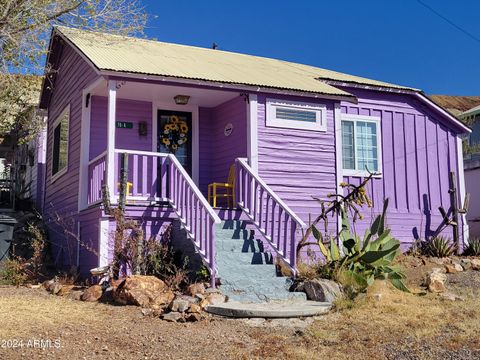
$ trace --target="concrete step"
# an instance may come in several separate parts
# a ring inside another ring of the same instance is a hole
[[[216,244],[217,253],[224,252],[247,253],[260,253],[264,251],[264,246],[262,242],[258,240],[227,240],[217,239]]]
[[[286,318],[303,317],[316,316],[327,313],[331,308],[331,304],[311,301],[293,301],[271,302],[266,302],[258,304],[243,304],[245,303],[231,301],[223,304],[207,307],[205,311],[221,316],[239,318]]]
[[[222,262],[217,261],[217,266],[219,277],[222,279],[226,279],[228,278],[234,280],[247,279],[251,279],[252,281],[260,279],[269,279],[276,278],[277,274],[276,269],[274,265],[260,265],[242,264],[238,263],[230,264]]]
[[[233,252],[225,251],[220,254],[217,254],[217,264],[223,264],[227,265],[232,263],[236,263],[244,265],[273,265],[273,257],[270,253],[252,252]]]
[[[306,301],[307,299],[305,293],[299,292],[270,292],[260,291],[256,292],[236,290],[237,291],[231,291],[223,292],[227,297],[228,295],[229,302],[231,301],[247,303],[257,303],[279,301]]]

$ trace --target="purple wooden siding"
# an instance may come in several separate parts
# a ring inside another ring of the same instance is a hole
[[[117,99],[117,104],[116,121],[125,121],[133,123],[133,129],[128,129],[120,128],[116,130],[116,135],[115,140],[117,149],[126,149],[133,150],[152,151],[152,104],[149,102],[121,99]],[[107,121],[108,99],[105,97],[93,96],[91,102],[92,103],[91,114],[90,147],[90,159],[94,158],[106,150],[107,142]],[[141,120],[147,123],[147,136],[140,136],[138,132],[138,125]]]
[[[441,117],[428,109],[416,100],[406,96],[348,89],[359,97],[359,104],[342,103],[342,113],[377,116],[381,118],[383,166],[382,176],[372,181],[368,189],[374,201],[373,213],[377,213],[381,210],[383,198],[387,196],[390,200],[387,222],[391,227],[394,235],[402,241],[405,248],[414,238],[432,236],[442,220],[437,207],[443,206],[447,211],[450,205],[448,190],[448,178],[450,170],[457,173],[457,165],[456,134],[449,130]],[[361,234],[370,222],[369,217],[356,227]],[[344,181],[357,184],[363,179],[357,177],[344,177]],[[451,237],[451,228],[448,228],[443,234]],[[367,214],[372,210],[366,209]]]
[[[220,182],[226,181],[230,166],[234,164],[236,157],[247,157],[247,143],[246,104],[243,98],[239,96],[214,108],[200,108],[199,113],[199,176],[200,190],[206,194],[208,184],[215,181]],[[228,123],[232,123],[233,127],[232,133],[228,137],[224,135],[224,128]]]
[[[97,207],[95,208],[89,209],[82,212],[79,217],[80,225],[80,240],[82,244],[79,250],[79,270],[82,277],[86,278],[90,277],[89,270],[98,266],[100,261],[98,257],[100,249],[99,247],[100,241],[100,222],[102,214],[101,208]]]
[[[65,227],[76,235],[77,231],[76,219],[78,207],[78,193],[79,173],[82,94],[82,89],[94,81],[97,76],[92,68],[69,46],[65,45],[58,70],[53,94],[48,111],[48,132],[46,165],[45,204],[44,210],[45,218],[48,224],[50,238],[53,244],[53,249],[57,262],[66,266],[71,264],[76,258],[77,244],[75,240],[68,241],[64,231]],[[70,115],[69,130],[68,171],[52,183],[51,179],[52,165],[52,157],[53,123],[68,104],[70,104]],[[55,213],[59,214],[62,219],[62,226],[57,225]],[[57,257],[59,251],[61,256]]]
[[[259,95],[258,100],[258,143],[259,175],[272,189],[305,223],[309,223],[309,214],[316,215],[319,209],[318,202],[314,200],[312,196],[324,198],[330,193],[334,192],[336,188],[336,174],[334,127],[334,106],[331,101],[315,99],[296,98],[290,97],[286,99],[290,100],[312,102],[327,105],[327,132],[322,132],[306,130],[266,127],[266,114],[265,110],[266,98],[284,99],[285,97],[273,95],[269,96]],[[332,219],[332,227],[335,223],[335,219]]]

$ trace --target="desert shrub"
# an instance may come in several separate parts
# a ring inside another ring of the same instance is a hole
[[[144,249],[144,264],[145,274],[155,276],[166,282],[172,289],[178,289],[187,284],[188,274],[187,268],[188,266],[188,257],[182,258],[181,254],[177,251],[175,251],[172,245],[172,225],[169,225],[165,230],[160,239],[160,241],[155,238],[151,238],[146,241]]]
[[[429,240],[424,244],[423,251],[424,255],[441,258],[451,256],[456,252],[457,248],[455,244],[449,239],[445,237],[441,236],[437,236]]]
[[[353,294],[363,291],[377,279],[389,280],[395,287],[403,291],[408,291],[403,282],[405,276],[400,269],[392,266],[392,262],[399,253],[400,242],[391,236],[390,231],[385,225],[385,217],[389,199],[385,199],[382,214],[378,215],[370,227],[365,233],[363,239],[351,232],[350,223],[346,210],[342,210],[342,229],[339,234],[338,239],[342,247],[342,253],[334,237],[330,237],[330,243],[328,247],[323,243],[323,235],[313,226],[312,231],[320,249],[326,260],[325,264],[319,267],[319,275],[335,280],[341,283],[345,289]]]
[[[480,238],[470,238],[468,244],[464,251],[464,255],[469,256],[480,256]]]
[[[25,268],[24,262],[20,259],[5,259],[0,265],[0,283],[6,285],[10,285],[19,286],[24,284],[27,282],[28,278]]]

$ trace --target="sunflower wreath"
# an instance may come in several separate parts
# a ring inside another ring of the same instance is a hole
[[[163,128],[162,135],[162,142],[169,151],[174,152],[180,147],[184,145],[187,141],[187,134],[189,129],[187,123],[179,118],[179,117],[173,114],[165,124]]]

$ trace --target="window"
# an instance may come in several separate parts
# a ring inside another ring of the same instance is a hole
[[[67,168],[68,160],[68,148],[69,126],[69,105],[65,109],[53,124],[53,139],[52,162],[52,176],[53,180],[62,174],[66,172]]]
[[[372,172],[381,172],[381,152],[380,129],[380,119],[375,117],[356,115],[342,115],[341,129],[342,131],[342,155],[343,171],[344,175],[355,175],[362,176],[368,174],[367,169]]]
[[[267,99],[266,108],[266,125],[273,127],[288,128],[309,130],[318,131],[326,131],[326,107],[321,104],[317,104],[279,100]]]

